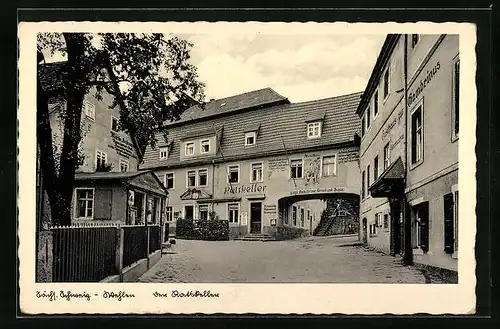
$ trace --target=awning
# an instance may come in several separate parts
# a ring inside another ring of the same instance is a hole
[[[398,159],[389,166],[374,182],[368,189],[372,197],[397,197],[401,196],[404,192],[405,180],[405,171],[404,164],[399,156]]]

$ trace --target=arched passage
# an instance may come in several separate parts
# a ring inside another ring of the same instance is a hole
[[[316,193],[285,196],[278,199],[278,221],[277,226],[302,228],[307,231],[312,235],[355,234],[353,233],[359,233],[359,195],[351,193]],[[312,203],[307,201],[319,201]]]

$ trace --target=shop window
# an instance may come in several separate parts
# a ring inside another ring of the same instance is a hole
[[[186,142],[185,147],[185,155],[188,156],[194,155],[194,142]]]
[[[379,166],[378,161],[378,157],[377,155],[374,159],[374,182],[377,179],[379,174],[378,171]]]
[[[94,201],[94,189],[90,188],[76,188],[76,212],[75,217],[79,219],[93,219]]]
[[[208,170],[206,169],[202,169],[198,170],[198,182],[199,186],[207,186],[208,184]]]
[[[263,164],[261,163],[253,163],[251,166],[251,182],[262,182],[263,180]]]
[[[173,206],[167,206],[166,209],[166,221],[168,222],[172,222],[173,220],[174,209]]]
[[[425,253],[427,253],[429,249],[429,223],[428,204],[429,203],[425,202],[412,208],[412,248],[419,248]]]
[[[390,165],[390,145],[388,142],[384,147],[384,170],[388,168]]]
[[[202,140],[201,143],[201,153],[209,153],[210,151],[210,140]]]
[[[373,101],[373,117],[375,118],[377,116],[378,112],[378,99],[379,101],[378,95],[378,91],[379,90],[375,91]]]
[[[245,146],[250,146],[255,145],[256,141],[256,132],[249,132],[245,134]]]
[[[195,187],[196,185],[196,171],[192,170],[194,171],[188,171],[187,174],[187,187]]]
[[[412,141],[411,148],[412,146],[412,151],[411,156],[412,164],[417,164],[423,160],[423,138],[422,115],[422,106],[419,106],[413,113],[411,117],[411,127],[412,131],[411,135]]]
[[[198,207],[199,213],[199,219],[202,220],[208,220],[208,205],[201,205]]]
[[[336,157],[337,156],[334,155],[330,156],[324,156],[322,160],[322,176],[325,177],[332,176],[336,175]]]
[[[453,137],[454,139],[458,138],[459,130],[459,95],[460,91],[459,87],[460,83],[460,62],[458,58],[454,64],[453,71],[454,72],[453,79],[453,108],[452,115]]]
[[[302,160],[291,160],[291,175],[290,175],[292,179],[298,178],[302,178]]]
[[[238,223],[239,221],[239,205],[237,204],[228,204],[228,219],[229,223]]]
[[[129,170],[129,161],[127,160],[121,159],[119,160],[120,170],[122,172],[128,172]]]
[[[239,181],[239,166],[235,165],[228,167],[228,182],[231,183],[238,183]]]
[[[174,187],[174,173],[166,173],[164,177],[164,186],[169,189],[173,189]]]

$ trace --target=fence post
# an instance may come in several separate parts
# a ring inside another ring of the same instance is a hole
[[[146,253],[147,263],[147,267],[149,270],[150,264],[150,226],[147,226],[146,233],[146,238],[147,236],[146,243]]]
[[[121,227],[117,227],[116,234],[117,243],[116,244],[116,249],[115,262],[119,275],[119,281],[123,283],[123,274],[122,272],[123,268],[123,264],[124,242],[124,229]]]

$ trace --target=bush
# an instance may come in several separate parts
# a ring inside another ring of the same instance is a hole
[[[179,238],[207,240],[212,241],[229,240],[229,225],[228,221],[222,220],[203,220],[195,221],[191,220],[179,219],[177,222],[177,230],[176,234]]]

